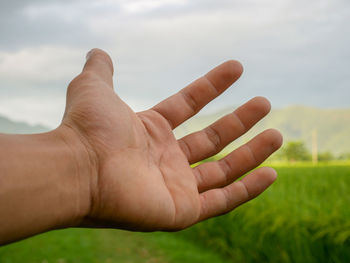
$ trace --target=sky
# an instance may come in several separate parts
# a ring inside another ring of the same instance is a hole
[[[0,0],[0,114],[18,120],[55,127],[59,125],[64,110],[66,86],[81,71],[87,51],[95,47],[102,48],[110,54],[115,66],[115,89],[119,96],[136,111],[144,110],[176,92],[217,65],[229,59],[239,60],[245,69],[241,79],[221,97],[210,103],[204,113],[237,106],[255,96],[264,96],[269,98],[274,108],[280,108],[295,104],[326,108],[350,108],[350,0],[215,0],[97,0],[16,0],[10,1]]]

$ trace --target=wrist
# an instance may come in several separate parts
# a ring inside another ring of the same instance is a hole
[[[0,134],[0,214],[0,244],[10,242],[53,229],[76,226],[89,211],[90,204],[90,189],[91,163],[85,148],[71,130],[60,126],[59,128],[47,133],[27,135],[12,135]]]
[[[89,215],[90,211],[93,206],[93,198],[94,194],[92,193],[97,179],[97,160],[95,152],[92,149],[89,144],[79,132],[65,122],[55,130],[51,132],[56,139],[65,147],[64,154],[66,157],[66,165],[73,168],[73,172],[64,179],[68,180],[71,187],[69,194],[71,202],[75,204],[65,221],[65,225],[62,227],[67,227],[78,226],[84,218]]]

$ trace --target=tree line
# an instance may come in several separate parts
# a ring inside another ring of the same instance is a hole
[[[311,153],[306,146],[304,142],[299,140],[300,141],[290,141],[288,142],[276,153],[275,158],[276,159],[292,162],[301,161],[311,161],[312,159],[312,155]],[[343,160],[350,160],[350,152],[345,153],[335,156],[332,152],[328,151],[323,151],[325,152],[321,152],[317,153],[317,157],[318,161],[322,161]]]

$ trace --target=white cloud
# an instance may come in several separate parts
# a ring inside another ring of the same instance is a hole
[[[64,111],[65,103],[65,99],[63,96],[59,97],[53,96],[47,97],[49,96],[35,97],[24,97],[20,96],[15,98],[0,98],[0,114],[6,116],[7,116],[16,121],[24,121],[29,123],[33,125],[37,124],[41,124],[46,126],[50,128],[55,128],[60,124]]]
[[[348,106],[350,80],[348,79],[350,34],[348,25],[350,21],[350,3],[343,0],[315,0],[305,1],[280,0],[243,0],[239,1],[223,0],[214,1],[208,0],[179,1],[171,0],[150,0],[50,1],[32,0],[20,2],[12,1],[9,7],[0,9],[0,29],[2,36],[0,47],[0,98],[7,98],[0,110],[16,117],[22,116],[19,112],[28,112],[29,120],[34,121],[34,116],[38,113],[38,121],[56,119],[36,110],[42,98],[49,100],[54,97],[64,100],[65,86],[81,69],[86,51],[94,46],[108,50],[115,62],[116,71],[116,91],[136,110],[142,110],[173,93],[221,62],[231,58],[241,60],[245,67],[245,73],[237,88],[227,93],[216,105],[236,105],[255,95],[262,95],[272,98],[273,104],[279,107],[290,104],[312,104],[318,106]],[[28,106],[20,106],[26,102],[29,96]],[[54,107],[47,112],[55,112]],[[6,111],[4,104],[11,110]],[[23,110],[16,111],[16,107]]]
[[[183,0],[131,0],[133,1],[127,0],[129,1],[123,1],[122,5],[121,5],[124,11],[131,13],[145,13],[161,7],[168,6],[181,5],[185,5],[187,1]]]
[[[84,53],[86,50],[64,47],[46,46],[40,46],[33,48],[26,48],[11,52],[0,52],[0,80],[8,83],[20,81],[22,83],[44,83],[58,81],[71,78],[81,70],[81,64],[84,59]]]

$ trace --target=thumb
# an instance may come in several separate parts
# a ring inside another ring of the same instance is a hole
[[[87,53],[86,58],[86,62],[83,69],[83,73],[87,73],[88,72],[94,76],[92,77],[97,77],[108,84],[112,89],[113,87],[113,75],[114,71],[113,67],[113,63],[109,55],[104,51],[100,49],[94,48]]]
[[[112,61],[110,57],[107,53],[102,50],[98,49],[92,49],[86,56],[86,62],[83,68],[82,73],[77,76],[72,80],[68,86],[67,90],[66,111],[70,108],[74,101],[79,101],[80,96],[86,96],[86,90],[94,90],[104,88],[113,90],[113,65]],[[90,91],[88,94],[92,94]]]

